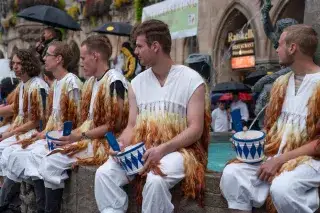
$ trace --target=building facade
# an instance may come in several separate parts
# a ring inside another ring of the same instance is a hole
[[[251,72],[262,70],[270,70],[275,71],[279,68],[277,54],[271,42],[265,34],[262,22],[261,9],[264,0],[199,0],[198,32],[197,36],[173,40],[172,57],[176,63],[183,63],[190,53],[198,53],[209,54],[212,58],[212,69],[211,74],[212,84],[220,82],[235,81],[241,81]],[[296,20],[300,23],[305,23],[313,25],[320,32],[319,17],[320,7],[320,1],[316,0],[271,0],[273,6],[270,12],[271,21],[274,26],[279,19],[286,18],[292,18]],[[40,32],[43,26],[39,24],[19,20],[17,25],[9,29],[6,34],[2,36],[2,41],[0,46],[0,50],[10,55],[12,51],[15,47],[27,47],[35,43],[40,36]],[[135,11],[132,5],[130,5],[120,11],[111,11],[104,17],[97,19],[97,25],[107,21],[135,22]],[[82,31],[78,32],[69,31],[67,37],[68,42],[74,41],[79,45],[90,34],[93,27],[88,21],[81,21]],[[113,46],[113,59],[119,53],[122,42],[129,39],[125,37],[109,36]]]

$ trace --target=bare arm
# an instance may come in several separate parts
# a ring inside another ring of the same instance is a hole
[[[28,122],[16,128],[12,131],[14,134],[23,133],[27,132],[38,127],[39,123],[39,121],[28,121]]]
[[[11,131],[8,132],[8,131],[2,134],[1,136],[2,136],[0,140],[1,141],[2,141],[14,135],[28,132],[30,130],[37,128],[39,124],[39,121],[28,121],[28,122],[16,128]]]
[[[319,151],[317,148],[318,144],[319,146],[319,142],[318,140],[314,140],[298,148],[288,152],[284,153],[277,157],[271,158],[261,165],[257,173],[257,175],[261,180],[271,182],[276,174],[284,163],[301,156],[319,156]]]
[[[123,147],[129,146],[132,140],[133,134],[133,130],[136,124],[136,120],[138,113],[138,108],[135,95],[131,86],[131,84],[128,89],[129,110],[129,115],[128,122],[127,126],[118,139],[119,142],[122,143]]]
[[[282,164],[287,162],[288,161],[296,158],[302,156],[311,156],[316,157],[314,156],[319,156],[319,151],[317,148],[318,144],[319,146],[319,142],[318,140],[314,140],[298,148],[288,152],[284,153],[278,157],[280,161]]]
[[[204,125],[205,99],[205,87],[202,83],[195,91],[191,97],[189,102],[187,106],[187,122],[188,126],[185,130],[168,142],[163,144],[164,152],[166,154],[177,151],[178,149],[190,146],[191,145],[200,139],[203,132]]]
[[[13,104],[5,106],[4,106],[0,108],[0,116],[3,117],[8,117],[13,115]]]

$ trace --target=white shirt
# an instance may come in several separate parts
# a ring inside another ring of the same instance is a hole
[[[204,81],[201,76],[197,72],[193,70],[188,67],[181,65],[173,65],[170,70],[164,85],[162,87],[158,80],[150,68],[141,73],[131,81],[133,91],[135,94],[137,103],[139,110],[139,115],[145,114],[149,116],[147,117],[157,116],[159,115],[161,119],[164,114],[168,113],[173,115],[177,115],[182,118],[186,118],[187,114],[187,106],[191,97],[194,92]]]
[[[229,126],[228,115],[226,110],[221,110],[219,107],[214,110],[213,110],[211,115],[212,117],[212,123],[211,125],[214,132],[227,132],[229,130]]]
[[[240,100],[236,101],[238,102],[232,102],[231,107],[231,111],[235,110],[236,109],[240,109],[241,119],[245,121],[248,121],[249,117],[249,115],[248,108],[246,104]]]

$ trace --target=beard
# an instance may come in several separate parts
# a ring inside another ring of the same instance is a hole
[[[288,53],[286,53],[286,57],[281,60],[280,58],[279,62],[280,66],[284,67],[288,67],[292,65],[294,63],[294,59],[293,55],[292,55]]]

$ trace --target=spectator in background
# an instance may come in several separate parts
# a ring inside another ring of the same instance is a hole
[[[246,103],[242,102],[239,98],[239,94],[237,93],[233,93],[233,100],[230,107],[231,107],[231,112],[237,109],[240,109],[241,119],[242,125],[244,130],[248,129],[247,128],[249,117],[249,111],[247,106]]]
[[[19,83],[19,80],[16,78],[12,78],[9,77],[2,79],[0,84],[1,94],[1,99],[6,99],[9,94],[14,90]]]
[[[36,46],[36,50],[39,54],[40,56],[40,60],[44,63],[43,57],[44,58],[49,45],[52,41],[53,41],[61,39],[56,37],[60,35],[58,33],[57,35],[57,30],[51,27],[46,27],[48,28],[45,28],[39,42],[37,42]]]
[[[211,115],[212,117],[212,121],[211,126],[214,132],[227,132],[230,128],[230,118],[228,112],[227,112],[225,103],[219,101],[218,106],[215,110],[213,110]]]

